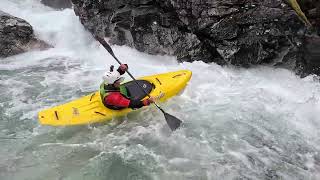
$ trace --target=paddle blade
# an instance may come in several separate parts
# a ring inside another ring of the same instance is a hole
[[[175,129],[179,128],[180,124],[183,122],[177,118],[176,117],[169,114],[163,111],[166,121],[168,125],[172,131],[177,130]]]

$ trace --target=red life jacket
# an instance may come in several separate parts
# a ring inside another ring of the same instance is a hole
[[[107,96],[105,96],[104,101],[107,106],[112,106],[121,108],[125,108],[129,107],[130,101],[130,100],[125,97],[119,92],[109,92]]]

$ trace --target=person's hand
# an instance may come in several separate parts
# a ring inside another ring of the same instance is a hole
[[[149,104],[154,103],[156,99],[156,97],[152,97],[148,98],[148,100]]]
[[[128,69],[128,65],[126,64],[121,64],[119,68],[123,71],[126,71]]]
[[[150,98],[143,100],[144,107],[145,106],[151,105],[150,104],[155,102],[155,97],[150,97]]]
[[[128,65],[126,64],[121,64],[117,70],[120,74],[121,75],[123,75],[128,69]]]
[[[165,94],[162,92],[157,96],[152,96],[149,98],[144,100],[143,103],[145,106],[150,105],[152,103],[154,103],[159,100],[163,97],[164,97]]]
[[[163,97],[164,97],[165,94],[162,92],[157,96],[153,96],[147,99],[149,103],[149,104],[154,103],[159,100]]]

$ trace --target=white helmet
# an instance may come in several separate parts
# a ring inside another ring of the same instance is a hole
[[[113,84],[117,81],[123,82],[122,81],[125,79],[119,75],[121,74],[117,71],[112,71],[114,72],[106,72],[104,76],[103,77],[104,82],[107,84]]]

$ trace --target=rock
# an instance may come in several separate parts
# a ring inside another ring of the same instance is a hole
[[[313,26],[314,27],[315,27],[318,34],[319,36],[320,34],[320,1],[318,0],[305,0],[301,1],[298,1],[302,10],[305,14]]]
[[[306,75],[313,74],[320,75],[320,36],[313,34],[314,35],[309,35],[305,36],[305,38],[302,44],[302,48],[300,48],[300,53],[298,58],[296,67],[298,71],[299,74],[303,77],[308,76]]]
[[[275,61],[273,65],[276,67],[277,67],[283,68],[291,70],[296,69],[296,63],[299,58],[299,54],[298,49],[297,47],[293,47],[285,49],[279,55],[279,56]]]
[[[42,3],[47,6],[51,7],[55,9],[59,9],[72,8],[72,5],[71,0],[41,0],[41,4]]]
[[[0,12],[0,57],[6,57],[18,54],[27,51],[31,49],[44,49],[49,47],[51,46],[47,44],[43,41],[39,40],[34,37],[32,26],[27,22],[24,20],[10,15],[1,11]]]
[[[278,66],[290,69],[294,69],[298,75],[302,76],[300,77],[305,77],[311,74],[320,75],[320,36],[316,35],[315,33],[311,34],[309,32],[305,35],[303,35],[303,38],[301,42],[296,43],[287,51],[282,59],[282,61],[277,63],[276,66]]]
[[[79,17],[83,25],[95,35],[106,36],[110,37],[110,43],[121,45],[127,45],[135,48],[140,51],[152,54],[164,54],[175,55],[181,61],[194,61],[201,60],[207,62],[215,62],[219,64],[230,64],[248,67],[252,65],[267,63],[273,63],[285,49],[290,49],[298,31],[306,29],[303,24],[296,15],[294,11],[280,0],[164,0],[117,0],[102,1],[80,0],[72,0],[75,12]]]

